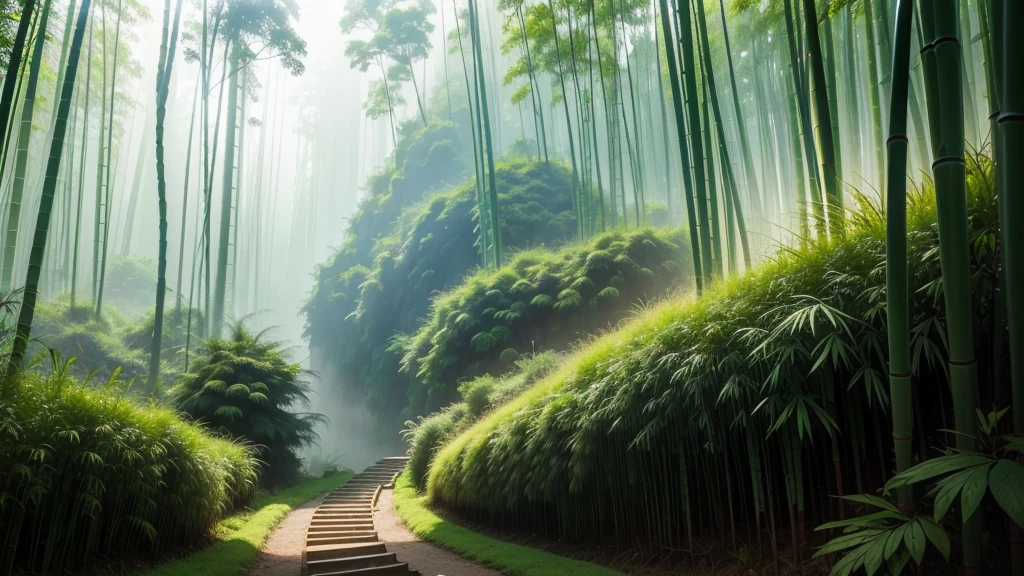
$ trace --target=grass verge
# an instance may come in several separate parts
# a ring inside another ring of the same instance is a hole
[[[426,497],[418,494],[412,483],[410,475],[407,471],[401,475],[396,483],[394,494],[395,505],[399,516],[410,530],[419,538],[451,551],[459,555],[512,576],[618,576],[618,572],[586,562],[575,560],[527,547],[508,543],[485,536],[448,522],[431,511],[426,505]]]
[[[310,480],[275,494],[257,497],[245,511],[225,519],[218,524],[215,535],[215,543],[183,558],[144,572],[140,576],[239,576],[254,562],[271,532],[293,509],[346,482],[352,475],[351,471],[328,477]]]

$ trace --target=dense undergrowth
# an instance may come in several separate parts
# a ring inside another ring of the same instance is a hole
[[[764,532],[777,550],[786,530],[797,562],[807,554],[808,524],[839,517],[843,504],[829,495],[872,492],[883,485],[890,470],[891,441],[888,408],[885,296],[885,222],[881,210],[862,198],[844,236],[782,251],[777,259],[746,275],[714,287],[700,299],[671,301],[646,312],[632,323],[585,346],[519,397],[489,414],[436,453],[427,481],[430,500],[496,526],[540,532],[574,540],[640,542],[693,551],[693,539],[711,536],[739,539]],[[929,392],[915,395],[919,431],[914,450],[923,457],[950,440],[924,431],[951,428],[951,397],[945,370],[944,312],[933,194],[928,188],[909,197],[913,376]],[[974,163],[969,178],[973,294],[983,381],[1005,377],[1006,364],[997,362],[1002,348],[991,312],[996,293],[997,221],[991,166]],[[983,388],[980,406],[1005,406],[1008,401]],[[1002,523],[987,525],[991,542],[1005,542]]]
[[[433,414],[406,423],[406,428],[403,434],[410,446],[408,469],[412,483],[420,490],[424,489],[429,466],[438,449],[458,432],[467,428],[486,412],[509,401],[550,371],[558,362],[559,356],[552,351],[516,360],[512,371],[501,377],[484,376],[465,382],[458,387],[461,400]]]
[[[64,356],[78,358],[72,369],[73,374],[83,379],[94,371],[103,381],[119,370],[119,377],[125,380],[137,379],[144,380],[148,372],[148,361],[152,339],[154,313],[152,307],[129,316],[115,305],[105,305],[102,317],[97,318],[93,304],[77,302],[73,310],[67,297],[57,300],[38,303],[36,309],[33,331],[34,341],[30,347],[30,353],[48,355],[47,349],[57,350]],[[202,315],[193,309],[192,334],[189,342],[187,310],[182,309],[180,318],[175,310],[169,310],[164,326],[162,342],[162,372],[164,382],[174,382],[184,370],[186,344],[190,344],[193,355],[201,343]]]
[[[111,380],[104,385],[84,386],[69,374],[68,364],[58,362],[45,377],[34,370],[26,373],[0,397],[0,523],[0,572],[8,573],[12,565],[46,574],[80,566],[83,561],[115,556],[149,553],[202,538],[226,514],[249,502],[255,492],[258,465],[250,446],[212,436],[200,426],[184,422],[174,411],[156,405],[140,406],[129,396],[124,381]]]

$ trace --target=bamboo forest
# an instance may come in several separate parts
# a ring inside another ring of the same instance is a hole
[[[1024,576],[1024,240],[1011,224],[1024,225],[1024,0],[0,0],[0,576],[901,576]]]

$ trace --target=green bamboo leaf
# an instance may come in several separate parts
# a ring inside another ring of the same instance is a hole
[[[854,518],[826,523],[815,528],[815,531],[822,531],[857,526],[866,526],[881,520],[899,520],[905,522],[910,520],[904,515],[886,510],[879,512]]]
[[[904,535],[909,527],[909,523],[900,526],[891,531],[887,538],[885,546],[884,555],[887,559],[892,558],[899,548],[903,540]]]
[[[942,528],[936,523],[924,518],[919,518],[919,522],[927,538],[939,551],[943,556],[948,561],[950,552],[950,542],[948,536]]]
[[[931,459],[917,465],[892,478],[885,486],[885,491],[889,492],[896,488],[921,482],[941,475],[992,462],[992,458],[974,453],[960,453]]]
[[[989,474],[988,485],[996,501],[1005,513],[1020,527],[1024,528],[1024,467],[1014,461],[1003,459],[994,466]]]
[[[904,542],[907,548],[917,565],[921,563],[926,549],[926,538],[925,533],[919,521],[915,521],[909,524],[904,536]]]
[[[813,557],[819,557],[858,546],[875,539],[888,532],[887,530],[879,529],[868,529],[849,534],[846,534],[833,539],[824,545]]]
[[[937,486],[938,490],[933,502],[933,517],[936,522],[941,521],[959,494],[965,483],[974,469],[967,469],[952,475],[942,480]]]
[[[910,560],[910,555],[906,550],[900,549],[894,555],[889,557],[887,561],[888,569],[890,574],[899,575],[903,574],[906,566]]]
[[[883,563],[884,558],[885,538],[879,538],[868,547],[864,556],[864,566],[867,576],[874,576]]]
[[[849,501],[867,505],[886,510],[894,513],[900,515],[898,508],[888,501],[883,498],[877,496],[865,494],[858,494],[856,495],[843,496],[842,498]]]
[[[836,563],[829,576],[849,576],[857,571],[863,564],[865,556],[869,550],[869,546],[863,546],[847,554]]]
[[[961,492],[961,508],[962,517],[965,522],[975,513],[988,489],[988,474],[991,464],[976,467],[968,477]]]

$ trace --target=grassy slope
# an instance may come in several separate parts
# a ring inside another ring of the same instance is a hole
[[[246,568],[255,560],[272,530],[295,508],[323,493],[343,484],[352,476],[351,471],[329,477],[310,480],[274,495],[262,496],[255,499],[247,511],[225,519],[218,525],[215,543],[184,558],[145,572],[141,576],[234,576],[243,574]]]
[[[426,507],[426,497],[419,496],[413,486],[409,473],[404,473],[397,482],[394,493],[397,512],[403,521],[414,534],[422,539],[452,551],[459,555],[513,576],[616,576],[618,572],[592,564],[559,556],[535,549],[496,540],[445,521]]]

